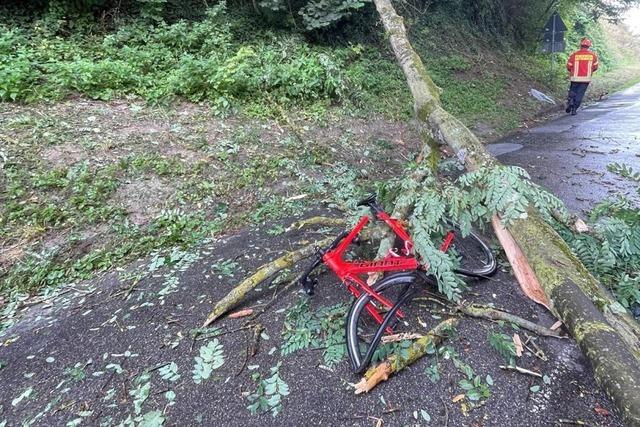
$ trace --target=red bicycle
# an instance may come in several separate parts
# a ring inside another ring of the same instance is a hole
[[[422,323],[418,311],[412,310],[410,303],[419,289],[416,285],[437,285],[435,278],[428,274],[428,260],[419,260],[416,256],[412,239],[400,221],[389,216],[376,201],[374,194],[358,202],[358,206],[368,206],[376,219],[384,222],[397,236],[395,244],[383,260],[349,260],[344,259],[350,246],[359,242],[358,236],[371,219],[367,214],[361,218],[352,230],[343,232],[327,247],[318,251],[318,256],[301,277],[300,283],[307,294],[313,295],[317,280],[309,278],[310,272],[323,263],[336,274],[356,298],[347,317],[346,328],[347,349],[354,373],[362,372],[369,364],[384,333],[397,333],[404,332],[417,323]],[[487,245],[476,235],[471,233],[464,239],[455,224],[449,222],[450,227],[440,247],[441,251],[453,251],[460,263],[455,272],[468,277],[487,277],[495,272],[497,264],[495,257]],[[385,273],[383,277],[370,286],[365,278],[377,273]],[[361,316],[364,309],[370,316]]]

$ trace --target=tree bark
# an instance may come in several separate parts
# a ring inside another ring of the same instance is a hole
[[[407,350],[406,358],[399,354],[392,355],[387,359],[376,366],[368,369],[359,383],[355,384],[355,394],[367,393],[375,387],[379,383],[387,380],[389,376],[404,369],[427,354],[443,341],[449,331],[457,326],[459,319],[452,318],[443,321],[423,336],[415,340]]]
[[[513,250],[522,252],[548,300],[550,310],[563,321],[593,366],[596,379],[618,408],[626,423],[632,425],[640,424],[640,327],[621,305],[614,300],[571,252],[567,245],[553,229],[532,210],[526,219],[519,220],[502,232],[503,237],[509,233],[513,240]],[[489,154],[476,136],[457,119],[442,108],[439,101],[439,90],[429,76],[423,63],[410,44],[402,18],[398,16],[390,0],[374,0],[396,58],[403,71],[414,100],[414,112],[417,118],[430,133],[429,145],[433,146],[434,142],[449,145],[469,170],[500,165],[498,161]],[[494,221],[497,227],[503,227],[499,220]]]

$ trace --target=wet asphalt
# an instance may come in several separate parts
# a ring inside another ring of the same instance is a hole
[[[489,150],[506,164],[521,166],[529,172],[534,181],[550,190],[562,199],[570,210],[577,212],[588,210],[603,199],[614,199],[620,196],[627,198],[637,205],[640,201],[637,190],[638,184],[609,171],[606,167],[615,163],[631,166],[636,172],[640,171],[640,84],[611,96],[603,101],[579,110],[577,116],[563,115],[542,125],[508,137],[488,146]]]

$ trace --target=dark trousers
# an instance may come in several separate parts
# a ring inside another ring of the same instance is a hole
[[[576,109],[579,107],[589,84],[589,82],[571,82],[570,87],[568,93],[568,106],[572,107]]]

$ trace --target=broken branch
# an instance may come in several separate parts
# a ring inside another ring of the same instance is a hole
[[[297,262],[314,254],[318,247],[323,247],[328,245],[334,240],[333,236],[303,247],[295,251],[288,252],[279,258],[263,265],[252,275],[243,281],[218,302],[201,327],[205,327],[211,324],[223,314],[241,301],[248,292],[283,269],[291,267]]]
[[[499,320],[512,323],[522,328],[527,329],[540,335],[557,338],[564,338],[560,333],[539,325],[527,320],[504,311],[485,306],[475,305],[460,305],[455,308],[466,315],[477,318],[483,318],[489,320]]]
[[[413,342],[408,349],[406,358],[396,354],[393,355],[375,367],[369,369],[359,383],[355,384],[355,394],[370,392],[380,382],[388,380],[389,376],[400,371],[427,354],[430,349],[442,342],[447,335],[447,331],[455,327],[458,323],[458,319],[452,318],[443,321],[421,338]]]
[[[502,369],[516,371],[520,373],[529,375],[541,378],[543,377],[543,375],[539,373],[523,368],[513,365],[515,366],[507,365],[509,366],[500,365],[499,367]]]

